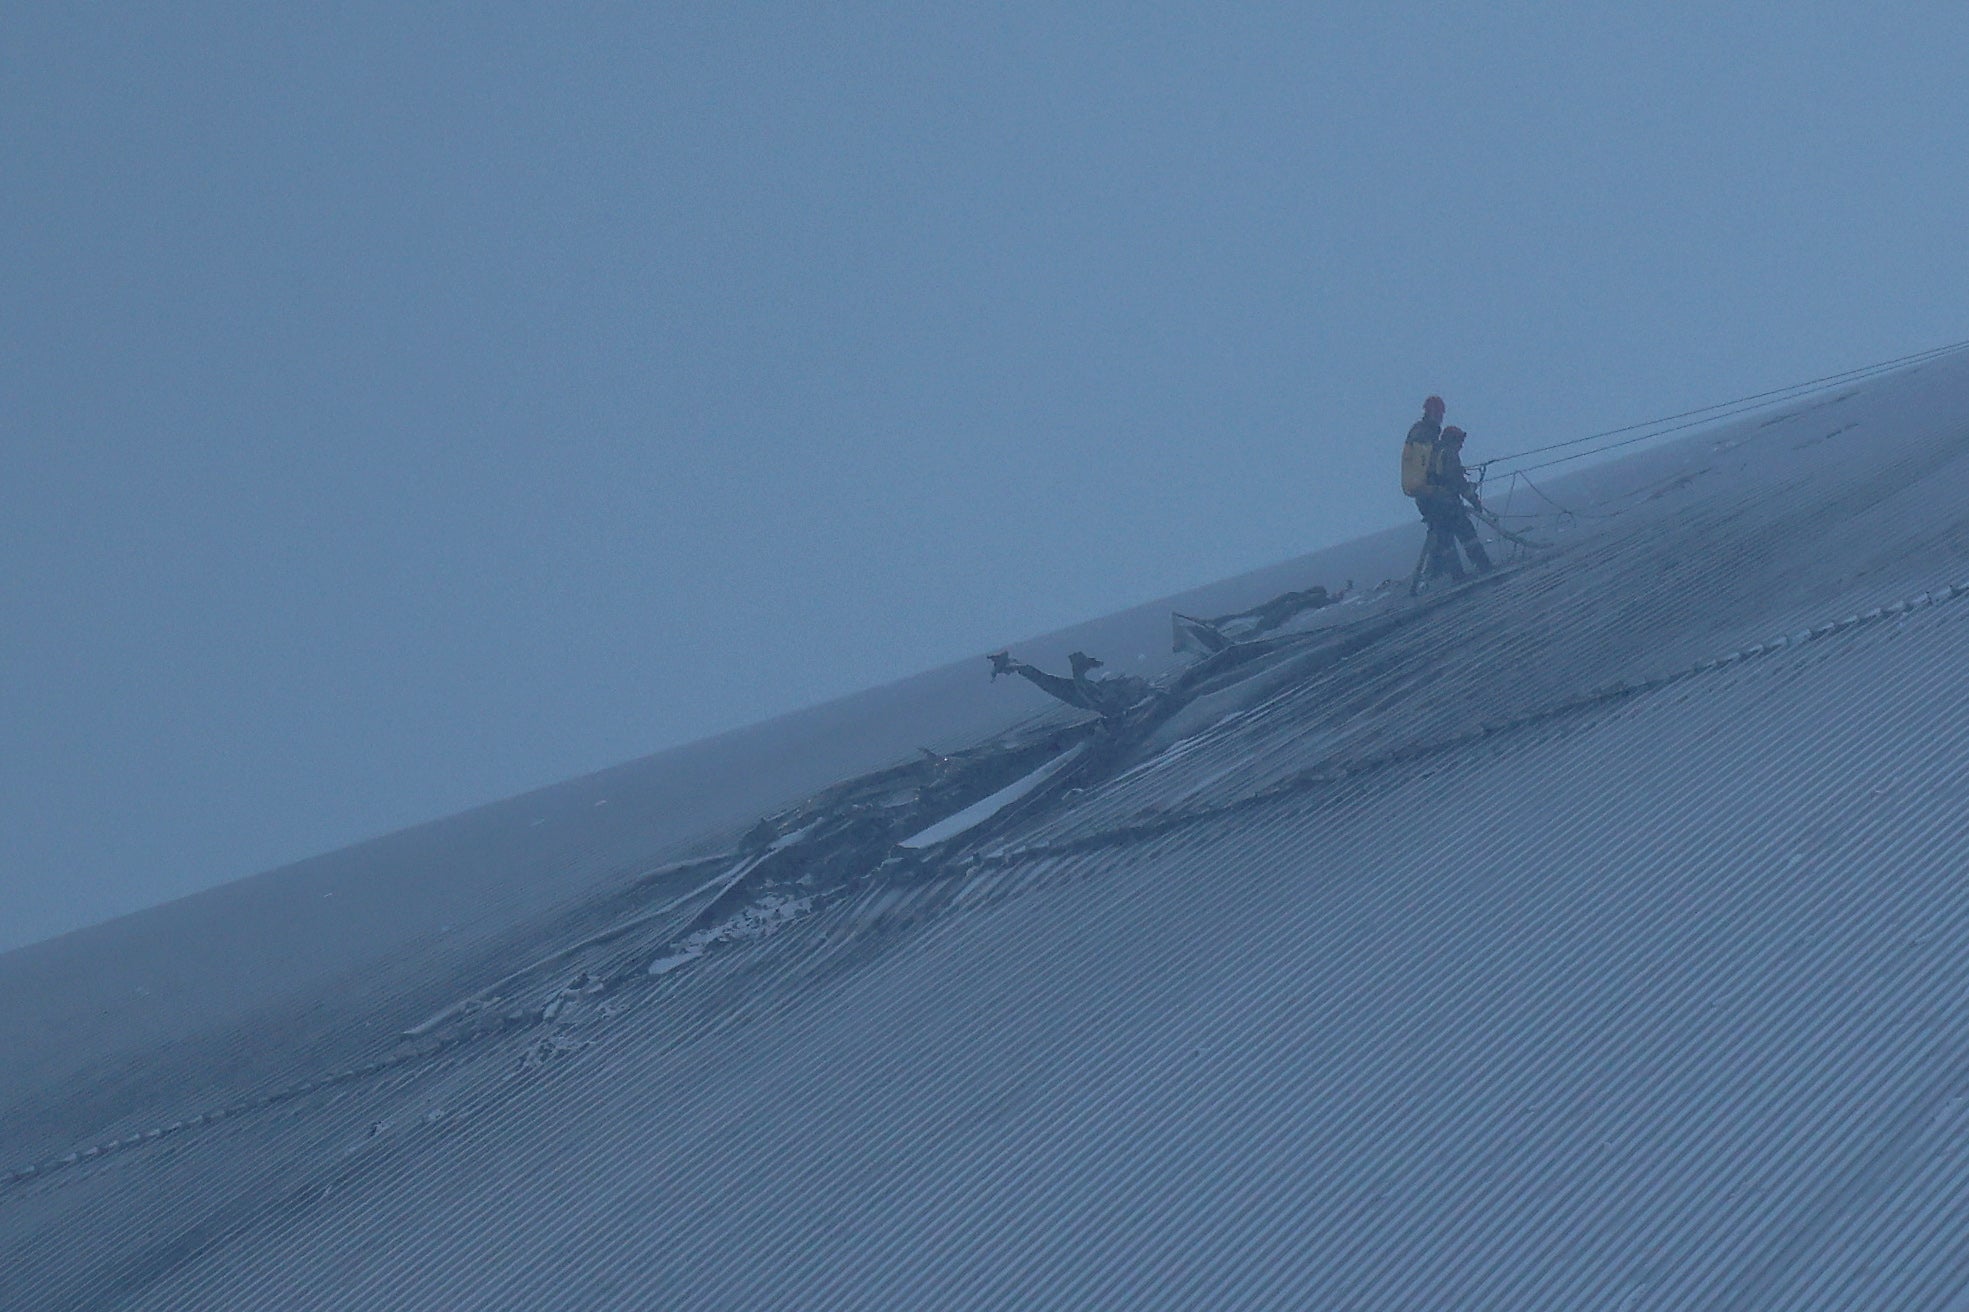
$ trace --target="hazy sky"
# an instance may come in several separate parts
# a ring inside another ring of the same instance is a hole
[[[764,717],[1405,519],[1395,448],[1424,391],[1443,391],[1475,457],[1680,409],[1968,337],[1969,9],[1961,4],[1217,4],[71,5],[25,0],[0,9],[0,948]]]

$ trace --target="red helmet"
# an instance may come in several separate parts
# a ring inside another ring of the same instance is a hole
[[[1441,396],[1431,395],[1424,400],[1423,409],[1425,415],[1439,418],[1445,413],[1446,407]]]
[[[1440,436],[1442,441],[1452,443],[1463,441],[1467,436],[1464,430],[1456,426],[1448,426],[1443,429]]]

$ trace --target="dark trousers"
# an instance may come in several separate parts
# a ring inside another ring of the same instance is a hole
[[[1460,498],[1417,497],[1417,505],[1429,531],[1425,552],[1427,560],[1426,576],[1431,578],[1445,575],[1460,580],[1466,576],[1458,551],[1459,543],[1477,571],[1485,571],[1493,566],[1478,537],[1477,532]]]

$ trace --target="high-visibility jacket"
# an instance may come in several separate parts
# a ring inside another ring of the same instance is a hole
[[[1452,502],[1475,492],[1466,469],[1457,453],[1447,446],[1438,446],[1432,452],[1427,468],[1425,492]]]
[[[1404,494],[1414,497],[1424,494],[1428,490],[1432,464],[1434,460],[1441,429],[1440,423],[1425,416],[1412,425],[1403,444],[1401,466],[1401,483]]]

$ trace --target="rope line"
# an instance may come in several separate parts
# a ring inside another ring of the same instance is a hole
[[[1337,784],[1611,702],[1655,691],[1680,682],[1929,607],[1969,597],[1969,579],[1787,635],[1633,683],[1617,683],[1514,716],[1435,739],[1416,742],[1371,756],[1308,769],[1248,796],[1158,816],[1152,820],[1049,843],[971,855],[959,863],[957,869],[1003,868],[1038,860],[1147,841],[1178,829],[1233,815],[1329,785]],[[479,1032],[445,1036],[432,1043],[247,1098],[219,1108],[66,1153],[60,1157],[0,1172],[0,1190],[46,1179],[72,1167],[331,1088],[428,1061],[474,1040],[532,1027],[540,1022],[536,1011],[503,1015]]]
[[[1742,414],[1780,401],[1794,399],[1849,382],[1857,381],[1969,349],[1969,339],[1774,389],[1665,416],[1539,446],[1483,461],[1479,468],[1514,463],[1535,456],[1621,437],[1622,441],[1612,442],[1525,467],[1518,472],[1548,467]]]
[[[1968,597],[1969,579],[1729,652],[1725,655],[1634,682],[1616,683],[1514,716],[1430,740],[1422,740],[1366,757],[1310,768],[1250,795],[1158,815],[1154,819],[1065,839],[974,856],[975,867],[999,867],[1147,841],[1173,831],[1240,813],[1325,786],[1339,784],[1395,766],[1435,756],[1505,733],[1556,720],[1606,703],[1627,699],[1846,632]]]
[[[1530,480],[1525,471],[1518,471],[1513,474],[1514,480],[1521,480],[1537,497],[1548,505],[1564,519],[1612,519],[1617,517],[1615,513],[1590,511],[1580,511],[1558,502],[1541,488]]]

